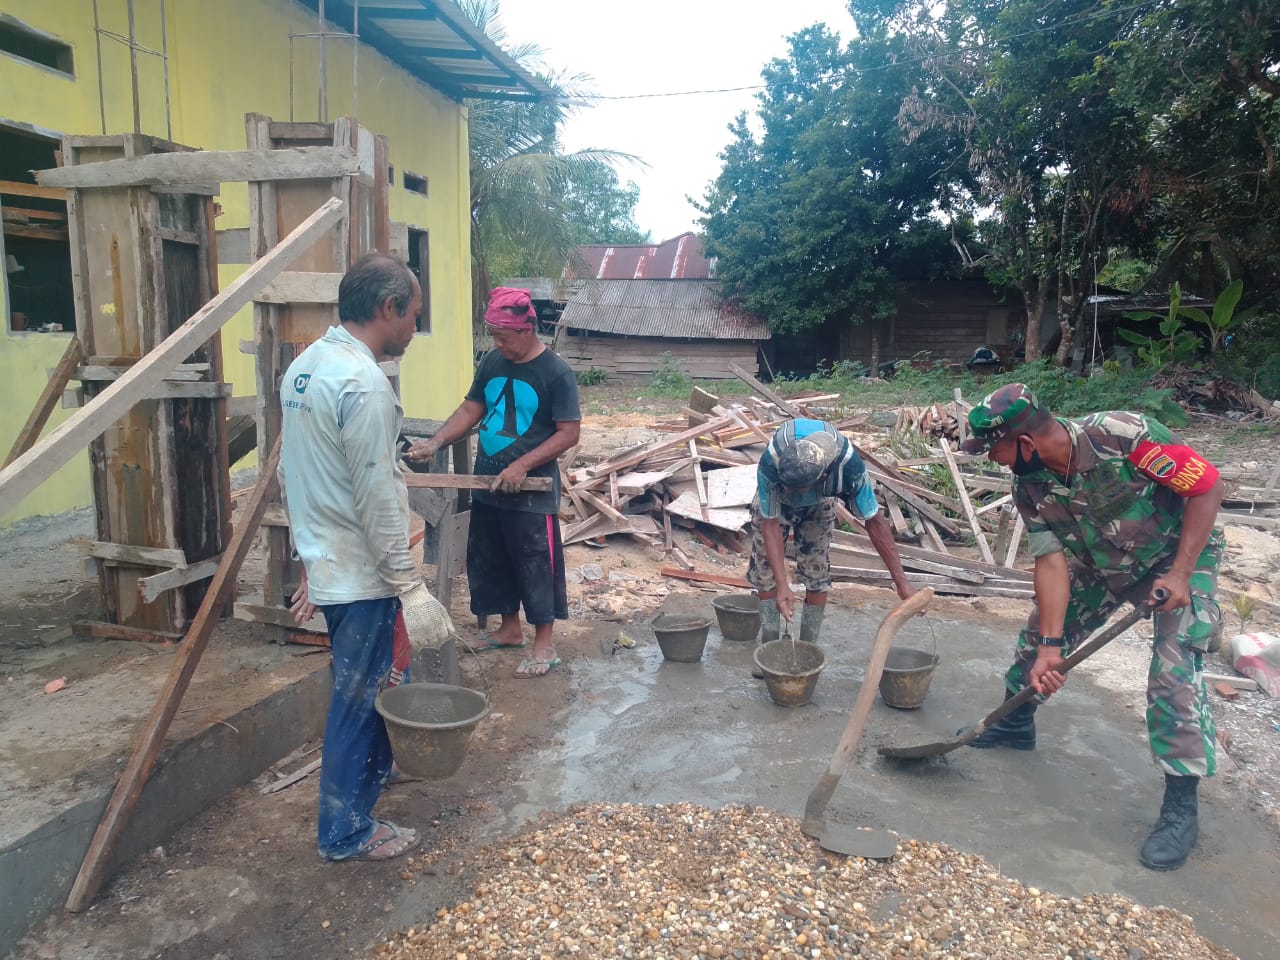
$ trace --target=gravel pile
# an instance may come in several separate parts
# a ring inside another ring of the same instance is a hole
[[[477,879],[470,899],[439,911],[430,926],[410,929],[375,947],[372,955],[403,960],[455,960],[485,958],[647,958],[673,960],[818,960],[822,958],[973,958],[977,960],[1229,960],[1235,956],[1198,936],[1189,917],[1167,908],[1146,909],[1117,896],[1062,897],[1011,881],[982,859],[942,845],[904,840],[892,862],[829,855],[800,832],[798,820],[758,808],[734,806],[715,811],[691,804],[649,806],[592,804],[573,808],[564,817],[481,851],[473,865]]]

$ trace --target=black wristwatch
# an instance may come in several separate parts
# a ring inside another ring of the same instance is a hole
[[[1041,636],[1038,643],[1042,646],[1049,646],[1061,648],[1066,647],[1066,641],[1064,637]]]

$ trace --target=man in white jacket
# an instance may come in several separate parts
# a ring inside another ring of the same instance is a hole
[[[396,451],[404,412],[379,362],[400,357],[411,342],[423,301],[419,282],[403,263],[383,254],[362,257],[345,275],[339,287],[339,323],[292,362],[281,382],[283,441],[280,474],[294,545],[306,573],[294,601],[294,614],[303,620],[318,608],[324,615],[332,648],[334,692],[326,724],[319,790],[318,847],[325,860],[390,859],[416,846],[420,839],[414,830],[372,818],[372,810],[390,774],[393,761],[385,727],[374,706],[378,690],[391,672],[395,623],[401,613],[412,646],[440,645],[452,628],[446,611],[428,591],[410,554],[407,492]]]

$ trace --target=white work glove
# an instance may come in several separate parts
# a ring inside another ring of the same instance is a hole
[[[430,592],[424,584],[419,583],[401,595],[402,610],[410,645],[415,650],[426,648],[439,648],[455,629],[446,609]]]

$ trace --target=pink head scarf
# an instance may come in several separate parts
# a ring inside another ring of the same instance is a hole
[[[536,313],[532,305],[529,290],[499,287],[491,291],[489,304],[485,314],[485,323],[493,327],[509,329],[526,329],[532,327],[536,318]],[[502,308],[524,308],[524,315],[514,314]]]

